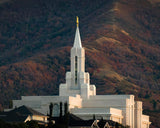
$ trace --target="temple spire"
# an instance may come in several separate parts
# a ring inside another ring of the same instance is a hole
[[[73,47],[78,48],[82,48],[81,40],[79,30],[79,19],[77,15],[76,19],[77,27],[75,36],[74,43]]]

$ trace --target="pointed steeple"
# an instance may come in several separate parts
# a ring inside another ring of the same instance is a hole
[[[77,27],[75,36],[74,43],[73,47],[78,48],[82,48],[81,40],[79,30],[79,19],[77,15],[77,21],[76,19]]]
[[[59,92],[60,96],[72,96],[76,97],[78,95],[85,99],[87,98],[88,99],[90,95],[96,95],[96,87],[94,85],[90,85],[90,80],[89,73],[85,72],[85,50],[82,46],[81,41],[79,30],[79,23],[78,16],[76,20],[77,25],[74,42],[73,48],[72,46],[71,51],[70,58],[71,64],[70,68],[71,68],[70,72],[67,72],[66,75],[66,82],[65,84],[61,84],[60,87]]]

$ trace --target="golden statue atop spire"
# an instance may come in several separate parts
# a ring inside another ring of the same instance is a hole
[[[77,28],[79,25],[79,17],[77,15],[76,18]]]

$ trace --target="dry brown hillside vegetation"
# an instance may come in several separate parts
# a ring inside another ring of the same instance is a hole
[[[11,102],[12,99],[20,99],[20,96],[25,95],[54,95],[58,93],[59,84],[65,82],[65,72],[70,70],[70,49],[73,44],[76,25],[75,24],[75,18],[78,14],[80,18],[80,29],[83,47],[85,47],[86,53],[86,70],[91,74],[91,83],[96,85],[98,94],[134,94],[136,99],[143,101],[144,113],[151,115],[152,128],[156,128],[160,127],[160,71],[160,0],[153,0],[155,1],[147,0],[87,0],[83,1],[79,0],[5,0],[0,3],[0,109],[11,107],[12,103]]]

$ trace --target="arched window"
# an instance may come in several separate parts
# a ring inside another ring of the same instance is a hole
[[[59,113],[60,109],[59,111],[59,105],[58,104],[54,104],[53,107],[53,117],[59,117]]]

